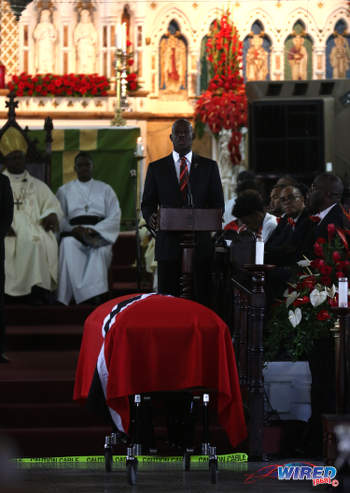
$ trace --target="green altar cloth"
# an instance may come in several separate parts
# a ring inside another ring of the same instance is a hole
[[[74,159],[79,151],[87,151],[92,157],[94,163],[93,178],[109,183],[117,194],[122,212],[122,229],[128,229],[135,219],[135,196],[136,178],[130,175],[130,170],[137,170],[137,161],[134,156],[137,138],[140,134],[140,129],[135,127],[117,128],[81,129],[54,129],[52,135],[53,139],[52,146],[51,187],[55,194],[60,186],[76,177],[74,170]],[[45,150],[45,130],[29,130],[29,138],[37,139],[39,149]]]

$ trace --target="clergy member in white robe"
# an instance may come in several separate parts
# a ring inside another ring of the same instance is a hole
[[[88,153],[80,152],[75,159],[76,179],[60,187],[57,192],[57,197],[61,204],[64,214],[64,219],[61,225],[61,238],[59,260],[59,283],[57,297],[59,302],[68,305],[72,299],[78,304],[88,300],[96,302],[100,296],[108,292],[108,271],[112,258],[112,246],[118,237],[120,226],[121,212],[118,199],[113,189],[107,184],[92,178],[93,163]]]
[[[55,233],[58,229],[58,224],[62,216],[62,210],[56,197],[45,183],[31,175],[25,168],[25,154],[27,150],[27,144],[23,135],[16,129],[10,127],[3,135],[0,141],[0,150],[5,159],[5,169],[4,174],[9,178],[14,198],[14,218],[9,232],[5,239],[5,294],[12,296],[24,296],[33,292],[33,287],[51,291],[55,290],[57,286],[58,270],[58,246]]]

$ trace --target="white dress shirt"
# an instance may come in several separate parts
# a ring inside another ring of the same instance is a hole
[[[319,217],[320,217],[321,220],[319,224],[322,222],[322,221],[330,211],[336,204],[335,202],[333,205],[332,205],[328,208],[322,211],[315,215]]]

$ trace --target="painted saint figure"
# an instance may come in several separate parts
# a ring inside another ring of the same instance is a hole
[[[57,32],[50,19],[50,12],[47,8],[41,11],[40,20],[35,29],[33,35],[35,42],[35,67],[36,73],[42,73],[42,74],[54,72],[55,49],[55,45],[57,38]]]
[[[346,38],[340,34],[337,34],[334,39],[334,46],[330,52],[330,63],[333,69],[333,78],[337,79],[340,78],[346,78],[346,73],[349,68],[350,62],[350,50],[348,42]]]
[[[186,89],[186,64],[187,60],[186,45],[183,39],[177,34],[167,33],[169,34],[160,41],[160,89],[173,93]]]
[[[290,49],[288,53],[288,61],[290,65],[292,74],[292,80],[303,80],[307,79],[307,67],[308,55],[306,49],[304,45],[304,37],[298,34],[293,37],[293,45]]]
[[[254,34],[250,40],[250,44],[249,48],[247,52],[246,61],[246,78],[249,82],[249,80],[266,80],[268,73],[268,53],[263,46],[263,37],[258,34]]]
[[[80,16],[80,21],[77,25],[74,32],[74,40],[76,48],[77,58],[77,73],[91,74],[96,72],[96,54],[97,32],[91,20],[90,12],[86,9],[82,9]]]

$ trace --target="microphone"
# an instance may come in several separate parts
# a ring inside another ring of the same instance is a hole
[[[190,208],[194,208],[194,204],[193,197],[191,189],[190,180],[188,176],[187,189],[187,201],[188,205]]]

